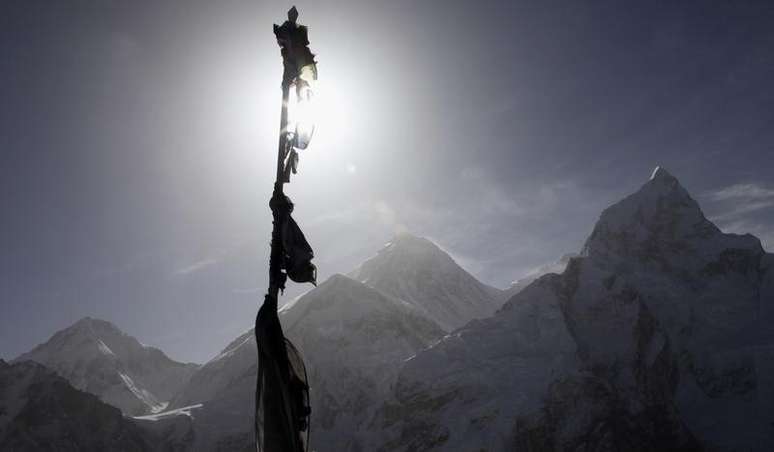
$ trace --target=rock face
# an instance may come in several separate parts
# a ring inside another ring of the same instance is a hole
[[[502,304],[502,291],[481,283],[457,264],[450,256],[428,240],[407,234],[400,234],[378,252],[376,256],[366,261],[348,276],[380,291],[410,303],[447,331],[458,328],[473,319],[488,317]]]
[[[571,259],[563,275],[545,275],[516,295],[491,318],[471,323],[410,360],[401,372],[396,390],[398,416],[386,417],[389,435],[384,450],[665,450],[670,449],[771,450],[774,446],[774,354],[774,290],[774,260],[753,236],[724,234],[705,218],[697,204],[674,177],[660,168],[640,190],[604,211],[579,257]]]
[[[304,355],[311,387],[313,448],[318,451],[343,451],[372,450],[374,416],[391,392],[399,368],[403,361],[442,337],[443,331],[410,304],[379,292],[372,288],[342,275],[335,275],[313,290],[283,308],[280,317],[285,333]],[[201,437],[213,442],[228,442],[235,448],[247,447],[251,442],[257,354],[254,333],[250,331],[235,340],[220,354],[201,368],[174,402],[173,407],[204,403],[203,408],[195,413],[195,422]]]
[[[0,359],[0,449],[7,451],[139,451],[162,450],[155,437],[150,435],[131,421],[123,417],[119,410],[103,403],[95,396],[75,389],[64,379],[39,364],[29,361],[20,362],[10,365]]]
[[[386,443],[383,450],[509,450],[503,439],[514,429],[516,417],[540,413],[549,382],[565,374],[577,366],[576,347],[553,292],[553,285],[558,276],[548,275],[526,289],[507,304],[494,317],[472,322],[408,361],[400,374],[396,389],[397,404],[385,409],[384,430],[394,434]],[[524,301],[515,303],[517,297]]]
[[[138,415],[158,412],[164,409],[175,393],[182,388],[199,365],[174,362],[158,349],[142,345],[134,338],[125,334],[109,322],[85,317],[71,326],[53,335],[47,342],[20,356],[15,361],[33,360],[53,370],[66,379],[75,387],[98,396],[105,402],[118,408],[126,415]]]

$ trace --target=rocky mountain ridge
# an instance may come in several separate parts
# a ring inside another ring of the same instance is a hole
[[[0,449],[11,451],[66,450],[160,450],[155,437],[122,416],[119,410],[102,402],[94,395],[75,389],[64,379],[45,367],[32,361],[23,361],[12,364],[0,360]]]
[[[772,329],[774,296],[774,258],[762,250],[759,240],[749,235],[724,234],[704,217],[698,205],[672,175],[660,167],[639,191],[605,210],[585,245],[581,256],[571,259],[563,275],[547,275],[532,283],[490,318],[468,324],[411,359],[401,371],[396,389],[399,417],[385,416],[389,432],[383,450],[576,450],[686,450],[703,448],[715,450],[770,450],[774,443],[771,425],[774,420],[774,378]]]

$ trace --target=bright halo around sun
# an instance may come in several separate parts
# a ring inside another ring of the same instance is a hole
[[[310,113],[313,117],[316,124],[315,129],[315,135],[310,147],[324,149],[328,151],[330,147],[335,147],[339,144],[346,144],[356,134],[357,125],[353,114],[352,99],[353,94],[345,84],[336,82],[332,80],[322,79],[317,82],[313,104]]]
[[[366,132],[362,130],[363,118],[368,113],[360,103],[364,100],[358,94],[357,86],[350,79],[340,78],[333,74],[321,71],[318,79],[314,85],[314,96],[312,101],[301,109],[294,98],[295,94],[292,89],[288,106],[289,119],[288,130],[294,130],[296,119],[300,122],[311,119],[315,123],[314,132],[308,147],[300,152],[300,171],[305,177],[326,176],[327,183],[331,182],[330,175],[335,174],[354,176],[357,172],[357,164],[363,157],[363,136]]]
[[[269,174],[276,163],[276,151],[282,95],[281,86],[281,62],[273,54],[264,61],[230,58],[220,64],[202,68],[199,90],[207,99],[202,109],[210,119],[206,122],[224,161],[247,172]],[[371,124],[378,122],[374,114],[373,96],[367,94],[365,79],[348,64],[349,59],[332,57],[324,59],[320,54],[319,75],[313,86],[313,98],[303,113],[293,109],[295,90],[290,91],[289,108],[289,120],[299,119],[299,114],[314,122],[314,132],[307,148],[300,151],[299,173],[306,177],[317,175],[328,177],[332,174],[359,175],[371,133]],[[273,65],[276,69],[268,72],[265,68]],[[287,130],[295,130],[292,123]]]

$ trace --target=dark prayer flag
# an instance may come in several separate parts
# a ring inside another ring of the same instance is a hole
[[[256,411],[255,416],[256,448],[257,452],[304,452],[308,450],[310,410],[309,405],[309,389],[306,371],[301,355],[289,340],[284,337],[277,313],[276,298],[272,301],[268,295],[256,319],[255,330],[258,349],[258,376],[256,384]]]

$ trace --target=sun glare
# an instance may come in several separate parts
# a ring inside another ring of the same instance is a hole
[[[320,146],[329,146],[341,141],[346,141],[356,133],[354,119],[351,113],[351,93],[346,86],[337,86],[334,82],[326,80],[318,83],[317,90],[311,111],[314,116],[319,134],[314,139],[320,141]]]

